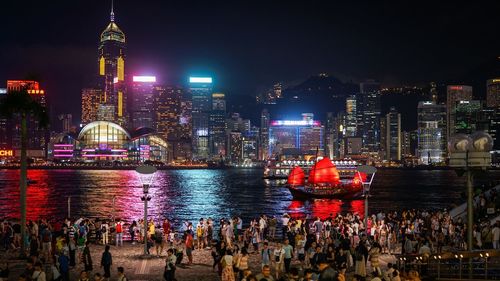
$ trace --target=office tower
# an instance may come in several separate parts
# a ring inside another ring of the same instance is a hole
[[[482,102],[478,100],[462,100],[456,102],[453,122],[455,128],[451,128],[451,135],[458,134],[471,134],[477,130],[477,123],[480,122],[481,118]]]
[[[348,136],[356,136],[357,134],[357,107],[356,100],[357,100],[355,95],[351,95],[346,98],[346,118],[345,135]]]
[[[273,158],[277,156],[291,154],[289,153],[300,154],[323,155],[324,149],[324,128],[319,121],[310,119],[309,114],[301,120],[274,120],[270,121],[269,134],[269,154]]]
[[[418,119],[417,134],[418,138],[417,155],[421,164],[430,164],[443,162],[445,160],[446,148],[446,106],[437,104],[431,101],[423,101],[418,103]]]
[[[81,106],[82,114],[81,124],[84,126],[94,121],[97,121],[98,112],[100,104],[104,94],[101,89],[91,88],[83,88],[82,91],[82,108]]]
[[[212,107],[211,97],[212,97],[212,77],[189,77],[189,89],[192,101],[192,148],[193,158],[199,160],[209,159],[209,118]]]
[[[500,107],[500,78],[494,78],[496,79],[491,79],[487,80],[487,107],[497,108]]]
[[[209,126],[210,140],[210,153],[213,158],[223,158],[226,154],[226,108],[225,93],[212,93],[212,110],[210,114]]]
[[[102,121],[104,121],[116,123],[115,106],[107,104],[99,104],[97,112],[97,120]]]
[[[131,81],[129,96],[131,100],[130,107],[129,105],[130,111],[131,128],[139,128],[141,127],[154,128],[155,113],[154,108],[155,97],[154,96],[154,86],[156,82],[156,76],[133,76],[132,83]]]
[[[230,118],[229,117],[226,121],[226,128],[227,132],[236,131],[237,131],[247,134],[251,127],[251,123],[249,119],[242,119],[239,113],[233,113]]]
[[[385,119],[385,132],[383,131],[385,138],[385,159],[389,161],[401,161],[401,114],[397,112],[395,108],[391,106],[390,112],[386,114]]]
[[[154,94],[154,102],[153,111],[155,115],[154,120],[154,127],[158,133],[164,137],[168,141],[169,159],[177,161],[185,161],[191,159],[191,140],[190,136],[191,132],[190,121],[191,108],[186,108],[186,104],[184,100],[184,92],[181,87],[173,86],[160,86],[158,85],[153,88]]]
[[[114,12],[112,5],[110,16],[110,22],[100,36],[100,42],[98,48],[98,63],[99,75],[103,83],[103,96],[102,103],[106,105],[105,110],[109,112],[112,108],[114,112],[113,121],[123,126],[126,125],[127,118],[126,103],[127,105],[125,79],[125,54],[126,44],[125,35],[115,22]],[[107,115],[104,112],[100,115]]]
[[[227,136],[228,136],[227,144],[228,148],[227,149],[230,162],[234,164],[241,164],[243,160],[242,157],[242,133],[240,132],[232,131],[234,132],[229,132]]]
[[[48,129],[40,127],[39,121],[31,116],[27,120],[27,128],[28,136],[27,141],[28,157],[41,158],[46,157],[47,153],[47,147],[49,138]],[[47,107],[45,90],[40,87],[39,82],[28,80],[7,80],[7,93],[14,92],[22,90],[26,90],[32,99],[34,101],[45,107]],[[11,142],[12,148],[17,150],[21,148],[21,120],[20,116],[16,116],[12,119],[7,121],[10,125]]]
[[[406,131],[402,131],[401,134],[401,150],[402,158],[409,157],[411,157],[413,154],[411,150],[411,137],[410,132]]]
[[[10,124],[9,119],[0,117],[0,149],[11,149],[12,147],[12,138]],[[7,93],[7,89],[5,88],[0,88],[0,102],[1,104],[3,98],[5,98]]]
[[[68,133],[71,131],[73,124],[72,118],[72,114],[60,114],[58,117],[58,118],[61,122],[62,126],[62,132],[64,133]]]
[[[265,109],[261,112],[260,125],[260,150],[259,148],[260,156],[260,160],[267,160],[269,157],[269,127],[270,115],[267,109]]]
[[[472,100],[472,87],[463,85],[448,85],[447,88],[447,99],[446,103],[447,115],[447,132],[446,136],[448,140],[452,134],[453,136],[455,125],[455,107],[457,102],[461,101]]]
[[[380,146],[380,117],[381,113],[380,92],[380,84],[373,81],[368,81],[360,84],[360,96],[357,100],[361,100],[362,128],[361,134],[363,139],[363,146],[366,153],[373,154],[377,154]]]
[[[386,155],[388,154],[387,152],[388,148],[387,139],[387,125],[385,115],[384,117],[380,119],[380,133],[381,131],[380,138],[380,144],[379,155],[380,159],[387,160]]]
[[[335,144],[336,140],[336,119],[333,113],[328,111],[325,124],[325,139],[324,143],[325,151],[325,155],[331,159],[333,159],[337,157],[337,153]]]

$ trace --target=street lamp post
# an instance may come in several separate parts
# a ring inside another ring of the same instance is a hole
[[[490,152],[493,147],[493,140],[490,135],[481,131],[479,131],[469,136],[468,135],[460,134],[453,136],[448,143],[448,149],[450,156],[449,166],[452,167],[458,168],[457,174],[462,175],[464,170],[467,178],[466,182],[467,194],[467,251],[472,251],[473,241],[473,227],[474,221],[473,210],[474,206],[473,201],[473,180],[474,172],[478,170],[484,170],[491,166],[491,156]],[[469,277],[472,277],[472,258],[469,258]]]
[[[365,199],[365,212],[364,221],[365,229],[367,229],[368,215],[368,201],[370,189],[376,172],[377,170],[374,166],[363,165],[358,167],[357,172],[363,187],[363,195]],[[369,181],[364,181],[362,175],[361,177],[361,173],[367,174],[367,180],[369,175],[370,178]]]
[[[144,245],[144,256],[147,257],[148,255],[147,238],[148,214],[147,216],[148,201],[152,198],[148,195],[149,189],[153,181],[155,173],[158,170],[153,166],[140,166],[136,168],[136,171],[139,175],[142,184],[143,190],[143,195],[141,199],[144,203],[144,240],[145,238]]]

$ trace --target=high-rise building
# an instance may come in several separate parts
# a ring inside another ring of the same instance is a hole
[[[12,138],[10,124],[11,124],[8,119],[0,117],[0,149],[12,149]],[[0,102],[1,104],[3,98],[5,98],[7,93],[7,89],[5,88],[0,88]]]
[[[210,134],[209,131],[209,119],[212,108],[212,77],[189,77],[189,89],[192,101],[192,140],[193,158],[199,160],[208,159],[210,154],[209,147],[210,142],[209,139]]]
[[[373,81],[368,81],[360,84],[360,94],[357,99],[361,101],[361,107],[356,107],[361,109],[362,123],[362,129],[361,133],[363,141],[364,150],[370,154],[374,153],[378,153],[380,145],[380,117],[381,113],[380,92],[380,84]]]
[[[410,132],[406,131],[402,131],[401,134],[401,153],[403,158],[406,157],[410,157],[414,154],[411,149],[411,136]]]
[[[28,155],[29,157],[42,158],[47,156],[49,136],[48,129],[40,127],[40,122],[31,115],[27,120],[27,128],[28,136],[27,141]],[[32,100],[47,108],[46,97],[46,91],[40,87],[39,82],[27,80],[7,80],[7,93],[24,90],[31,96]],[[21,148],[21,120],[20,116],[17,116],[7,122],[11,124],[6,127],[10,127],[12,148],[18,150]]]
[[[261,112],[260,125],[260,150],[259,148],[260,156],[260,160],[267,160],[269,156],[268,154],[269,150],[269,129],[270,115],[267,109],[265,109]]]
[[[421,164],[426,164],[439,163],[445,161],[446,147],[446,108],[444,105],[436,104],[431,101],[423,101],[418,103],[418,123],[417,134],[418,138],[417,155]]]
[[[494,78],[496,79],[491,79],[487,80],[487,107],[497,108],[500,107],[500,78]]]
[[[127,124],[127,103],[125,79],[125,54],[126,44],[125,35],[115,22],[114,12],[112,5],[110,16],[110,22],[101,34],[98,49],[98,63],[99,75],[103,83],[103,98],[102,102],[107,106],[105,110],[110,110],[113,106],[114,114],[114,121],[122,126]]]
[[[356,136],[357,134],[357,105],[356,100],[357,100],[355,95],[351,95],[346,98],[346,118],[345,135],[348,136]]]
[[[325,149],[325,155],[331,159],[333,159],[337,157],[336,143],[337,138],[336,137],[336,120],[334,115],[332,112],[328,112],[327,115],[325,125],[325,139],[324,143]]]
[[[231,116],[231,117],[226,120],[226,128],[227,132],[236,131],[237,131],[241,132],[245,134],[248,133],[251,128],[251,123],[249,119],[245,119],[241,118],[240,114],[235,112]]]
[[[313,120],[307,115],[301,120],[274,120],[270,122],[269,135],[269,155],[274,158],[275,157],[286,153],[286,151],[293,151],[299,154],[316,154],[323,155],[324,149],[324,128],[319,121]]]
[[[150,128],[154,128],[155,112],[153,109],[155,101],[154,92],[154,86],[156,82],[156,76],[133,76],[132,83],[131,81],[129,95],[131,102],[129,108],[130,108],[131,126],[129,127],[136,128],[145,127]]]
[[[450,129],[451,135],[458,134],[471,134],[477,130],[477,124],[480,122],[481,118],[482,102],[478,100],[462,100],[456,102],[453,123],[455,127]]]
[[[154,127],[158,133],[164,137],[167,140],[169,149],[169,159],[177,161],[182,161],[191,159],[191,134],[190,117],[191,113],[190,102],[188,104],[184,99],[184,91],[182,88],[175,86],[162,86],[156,85],[154,88],[154,113],[156,114],[155,118]]]
[[[69,133],[71,130],[73,125],[72,114],[60,114],[58,117],[62,124],[62,132],[65,133]]]
[[[446,103],[447,115],[447,132],[446,136],[448,140],[452,134],[453,136],[455,125],[455,107],[457,102],[461,101],[472,100],[472,90],[473,90],[471,86],[459,85],[447,85],[447,99]]]
[[[391,106],[390,112],[386,114],[385,119],[385,131],[381,131],[385,134],[385,159],[391,161],[401,161],[401,114],[397,112],[395,108]]]
[[[242,153],[242,139],[243,137],[241,132],[232,131],[234,132],[229,132],[227,136],[228,136],[227,145],[228,157],[231,163],[236,164],[241,164],[243,160]]]
[[[210,140],[210,153],[213,158],[223,158],[226,154],[226,108],[225,93],[212,93],[212,110],[210,114],[209,126]]]
[[[437,86],[436,82],[431,82],[430,84],[430,88],[429,95],[430,101],[432,101],[437,104],[439,99],[437,88]]]
[[[82,125],[86,125],[90,123],[98,120],[98,112],[104,92],[100,89],[92,88],[83,88],[82,91],[82,120],[81,118]]]

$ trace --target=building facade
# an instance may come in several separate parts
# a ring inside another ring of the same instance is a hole
[[[380,84],[373,81],[368,81],[360,84],[360,95],[357,97],[360,102],[361,115],[362,119],[361,126],[362,127],[361,134],[362,135],[364,151],[369,154],[376,154],[379,152],[380,144],[380,118],[381,114],[380,91]]]
[[[154,128],[156,118],[154,109],[155,103],[155,90],[156,76],[133,76],[132,81],[130,84],[129,92],[130,102],[129,106],[130,110],[130,128],[136,128],[145,127],[150,128]]]
[[[472,100],[472,90],[473,90],[471,86],[461,85],[447,85],[447,97],[446,101],[447,117],[447,132],[446,136],[448,140],[454,133],[455,123],[455,114],[457,102],[462,101]]]
[[[431,101],[423,101],[418,103],[418,119],[417,132],[418,140],[417,155],[421,164],[427,165],[444,162],[446,154],[446,108],[444,105],[436,104]]]
[[[212,78],[208,77],[189,77],[189,90],[191,95],[192,103],[192,148],[193,158],[197,160],[205,160],[209,158],[210,154],[210,149],[209,145],[210,143],[209,120],[212,107]]]
[[[218,159],[224,158],[226,155],[226,108],[225,93],[212,93],[212,110],[210,114],[209,124],[210,142],[210,154],[211,158]]]
[[[491,79],[487,80],[486,86],[487,94],[487,99],[486,101],[487,107],[495,108],[499,108],[500,106],[500,78],[494,78],[496,79]]]

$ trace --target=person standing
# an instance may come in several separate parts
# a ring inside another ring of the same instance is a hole
[[[499,241],[500,239],[500,221],[496,221],[496,222],[492,230],[493,244],[493,249],[500,249]]]
[[[284,242],[283,250],[284,252],[284,260],[285,272],[288,273],[290,272],[290,265],[292,260],[293,254],[293,250],[294,252],[292,245],[290,245],[289,241],[287,238]]]
[[[284,271],[284,260],[285,252],[283,249],[281,244],[279,242],[277,246],[277,247],[274,251],[274,257],[275,269],[275,273],[276,279],[279,279],[279,275]]]
[[[164,279],[167,281],[174,281],[175,279],[176,262],[177,260],[175,255],[173,249],[168,249],[167,252],[167,256],[165,269],[164,274]]]
[[[135,219],[129,227],[130,240],[132,245],[135,245],[135,236],[137,229],[137,221],[136,223]]]
[[[62,251],[62,253],[59,257],[58,259],[59,265],[59,270],[62,277],[61,281],[69,281],[69,259],[66,251]]]
[[[222,257],[221,263],[222,267],[222,273],[221,280],[224,281],[235,281],[235,277],[233,268],[234,264],[234,261],[231,250],[226,250],[226,254]]]
[[[186,231],[186,232],[185,244],[186,254],[188,258],[188,265],[192,265],[193,261],[192,251],[194,247],[193,235],[192,235],[191,231]]]
[[[123,226],[121,221],[119,220],[118,220],[115,226],[116,235],[115,236],[116,244],[117,248],[119,246],[123,246]]]
[[[112,263],[112,256],[110,252],[109,253],[110,247],[111,246],[107,245],[105,246],[105,250],[102,255],[101,260],[101,267],[105,268],[104,269],[104,278],[108,281],[111,275],[110,270]]]
[[[103,221],[101,225],[100,234],[101,232],[102,239],[102,243],[103,245],[107,245],[109,242],[108,236],[109,230],[109,226],[107,222],[108,221]]]
[[[84,265],[84,270],[88,272],[89,272],[93,270],[93,266],[91,254],[89,246],[90,242],[88,241],[86,241],[82,256]]]

